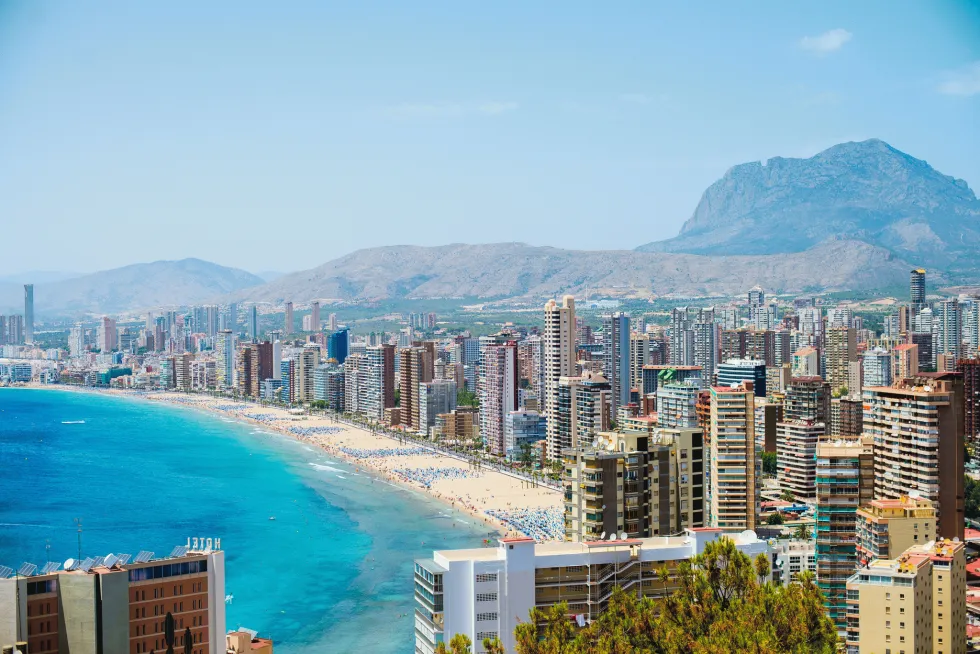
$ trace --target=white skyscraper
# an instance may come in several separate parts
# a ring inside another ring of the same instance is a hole
[[[873,387],[888,386],[892,384],[893,358],[891,353],[881,348],[876,348],[862,354],[863,381],[863,386]]]
[[[575,301],[571,295],[565,295],[560,306],[555,300],[549,300],[544,307],[543,349],[544,369],[544,388],[543,407],[547,422],[548,457],[553,461],[558,461],[561,457],[558,436],[558,391],[560,378],[574,376],[576,371],[575,334]]]
[[[69,337],[69,348],[70,356],[75,357],[80,356],[84,351],[84,339],[85,331],[81,323],[76,323],[71,329]]]
[[[217,387],[222,389],[235,388],[235,363],[236,335],[232,330],[227,329],[219,332],[217,336],[214,350],[217,360],[216,378]]]

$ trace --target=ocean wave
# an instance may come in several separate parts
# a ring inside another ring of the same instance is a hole
[[[339,473],[343,471],[339,469],[328,465],[320,464],[312,462],[308,464],[317,470]]]

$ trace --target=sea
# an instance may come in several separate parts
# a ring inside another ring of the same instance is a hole
[[[310,446],[266,430],[196,410],[128,397],[64,391],[0,388],[0,564],[17,569],[26,561],[39,565],[78,557],[80,536],[82,557],[150,551],[160,558],[191,538],[220,538],[225,553],[227,628],[246,627],[274,640],[277,653],[324,652],[414,653],[413,559],[431,556],[432,550],[483,546],[489,528],[417,491],[392,484]]]

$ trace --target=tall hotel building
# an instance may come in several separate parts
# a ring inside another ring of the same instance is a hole
[[[222,389],[231,389],[235,387],[236,355],[236,335],[231,329],[220,330],[216,338],[215,353],[217,361],[216,375],[217,388]]]
[[[285,303],[284,322],[284,335],[288,336],[294,332],[295,323],[294,320],[294,311],[293,304],[291,301]]]
[[[320,304],[318,300],[311,303],[311,310],[310,319],[311,327],[310,331],[317,332],[320,330],[321,319],[320,316]]]
[[[873,452],[871,438],[845,439],[820,442],[816,448],[816,514],[815,537],[816,581],[824,596],[824,603],[829,616],[835,624],[839,635],[844,636],[847,624],[846,587],[848,578],[853,574],[856,566],[855,524],[858,508],[872,500],[874,483]]]
[[[630,389],[630,318],[624,313],[620,312],[603,317],[603,364],[604,374],[611,386],[611,415],[616,416],[618,407],[629,403]]]
[[[81,653],[119,653],[138,654],[167,651],[165,628],[167,614],[174,619],[174,650],[196,654],[223,654],[225,650],[225,587],[223,550],[210,548],[191,551],[185,546],[178,546],[167,558],[153,559],[151,552],[141,552],[133,561],[129,554],[66,561],[70,569],[60,570],[58,563],[49,563],[40,572],[34,564],[24,564],[13,577],[11,569],[0,566],[0,646],[7,647],[27,643],[19,649],[30,654]],[[185,644],[184,639],[189,635],[192,642]]]
[[[757,487],[757,481],[761,475],[761,457],[756,453],[754,392],[752,382],[742,382],[740,386],[730,387],[713,386],[710,390],[710,445],[709,466],[710,526],[730,531],[754,530],[760,509],[761,489]]]
[[[400,423],[415,432],[420,429],[421,420],[419,411],[420,401],[420,384],[431,382],[434,376],[435,344],[432,340],[401,349],[399,353],[400,361]]]
[[[561,602],[567,603],[569,613],[581,624],[591,622],[606,610],[614,587],[618,586],[630,593],[656,599],[671,594],[678,586],[678,565],[704,551],[705,544],[723,535],[719,529],[689,529],[679,536],[579,543],[563,542],[536,543],[530,538],[504,538],[493,548],[435,551],[432,558],[415,560],[415,654],[433,654],[439,643],[447,643],[457,634],[465,634],[475,645],[474,653],[483,653],[482,640],[498,636],[507,652],[516,652],[514,631],[518,623],[528,621],[531,608],[546,610]],[[750,532],[729,535],[738,549],[753,559],[759,554],[770,556],[769,545]],[[660,581],[660,572],[665,567],[668,572],[667,582]]]
[[[600,539],[602,534],[625,533],[629,539],[682,533],[683,529],[704,526],[704,452],[702,432],[698,428],[629,432],[600,432],[595,446],[564,450],[565,519],[566,541],[585,542]]]
[[[363,399],[361,411],[374,420],[383,420],[385,408],[394,407],[394,367],[395,349],[393,345],[383,344],[366,347],[365,351],[366,375],[361,377]],[[417,400],[419,390],[416,384],[415,392]]]
[[[975,353],[972,358],[958,360],[955,369],[963,375],[964,383],[964,412],[965,422],[964,429],[966,437],[970,442],[975,442],[980,434],[980,360]]]
[[[485,445],[489,447],[492,454],[502,456],[506,454],[505,431],[505,421],[508,414],[518,409],[518,378],[517,345],[514,341],[504,343],[487,345],[484,349],[482,359],[482,380],[480,386],[480,426]]]
[[[575,303],[572,295],[565,295],[560,306],[555,300],[549,300],[544,307],[543,353],[544,365],[543,378],[544,386],[543,407],[547,422],[547,456],[552,461],[560,461],[563,447],[559,439],[558,402],[559,384],[562,377],[573,377],[576,372],[575,331]]]
[[[25,298],[24,321],[24,330],[25,342],[28,344],[33,344],[34,340],[34,288],[33,284],[24,284]]]
[[[797,501],[811,502],[815,499],[816,455],[817,444],[828,432],[830,415],[831,395],[829,385],[818,377],[792,378],[787,388],[784,403],[784,419],[777,424],[776,450],[777,454],[777,474],[781,488],[792,492]]]
[[[911,311],[913,319],[926,304],[926,269],[913,269],[910,274],[910,289]]]
[[[875,461],[875,499],[888,499],[915,494],[936,504],[938,516],[936,523],[937,535],[945,538],[964,537],[964,391],[962,374],[956,373],[923,373],[915,377],[903,380],[890,387],[866,387],[863,391],[864,405],[863,430],[874,439]]]
[[[835,391],[843,387],[847,387],[850,382],[851,374],[851,363],[859,360],[857,351],[856,330],[849,327],[836,327],[828,330],[826,338],[826,381],[831,384],[831,389]]]

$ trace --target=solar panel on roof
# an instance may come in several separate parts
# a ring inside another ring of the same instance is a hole
[[[0,579],[5,579],[10,577],[13,573],[13,569],[9,567],[0,565]]]
[[[79,566],[79,560],[69,558],[65,562],[65,571],[72,571],[76,570]]]
[[[103,565],[106,557],[100,556],[94,558],[92,565],[92,567],[98,567]]]
[[[152,558],[154,553],[146,551],[141,551],[136,557],[134,561],[136,563],[143,563],[148,561]]]
[[[34,575],[37,570],[37,565],[29,562],[25,562],[19,569],[17,575],[27,577]]]
[[[112,568],[116,564],[118,557],[110,553],[104,560],[103,565],[108,568]]]
[[[187,546],[176,546],[170,554],[170,558],[182,557],[186,555],[188,550]]]
[[[122,566],[129,562],[131,558],[131,554],[122,554],[118,556],[117,565]]]
[[[56,571],[61,565],[60,563],[56,562],[49,562],[43,567],[41,574],[49,574]]]
[[[88,572],[91,568],[93,566],[94,560],[92,557],[87,558],[79,564],[78,568],[84,572]]]

